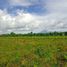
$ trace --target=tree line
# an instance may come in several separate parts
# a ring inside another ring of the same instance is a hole
[[[54,32],[42,33],[35,33],[31,32],[26,34],[17,34],[13,32],[12,32],[8,34],[1,34],[0,36],[67,36],[67,32]]]

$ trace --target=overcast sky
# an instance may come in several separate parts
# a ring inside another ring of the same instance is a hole
[[[32,31],[33,32],[37,32],[35,33],[39,32],[43,32],[56,31],[67,31],[67,0],[0,0],[0,34],[5,33],[15,32],[18,33],[27,33]]]

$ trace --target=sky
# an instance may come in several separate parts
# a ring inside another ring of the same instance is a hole
[[[8,33],[12,32],[19,33],[27,33],[31,32],[31,31],[35,33],[50,32],[59,31],[64,32],[62,31],[67,31],[67,0],[0,0],[0,34]]]

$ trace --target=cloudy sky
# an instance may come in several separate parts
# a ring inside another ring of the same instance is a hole
[[[67,0],[0,0],[0,34],[5,33],[15,32],[18,33],[28,33],[32,31],[33,32],[37,32],[35,33],[42,32],[57,31],[67,31]]]

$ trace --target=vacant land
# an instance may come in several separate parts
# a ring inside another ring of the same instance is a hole
[[[16,37],[0,37],[0,67],[67,67],[67,37],[63,36],[25,36],[21,37],[20,36]]]

